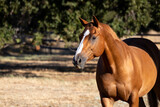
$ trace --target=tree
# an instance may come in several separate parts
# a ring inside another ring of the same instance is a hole
[[[0,44],[2,48],[4,45],[13,42],[15,36],[19,44],[22,40],[22,34],[28,34],[33,35],[33,38],[36,38],[37,35],[39,39],[32,39],[35,40],[39,40],[43,38],[43,34],[47,32],[52,32],[62,38],[67,41],[78,41],[78,37],[81,32],[83,28],[79,21],[80,16],[81,17],[89,21],[91,20],[94,14],[101,22],[109,24],[115,31],[119,37],[126,35],[132,35],[137,33],[143,30],[143,29],[152,28],[160,29],[160,0],[91,0],[93,1],[87,0],[76,0],[78,1],[70,0],[41,0],[37,1],[33,0],[0,0],[0,27],[1,31],[0,35],[0,39],[3,43]],[[35,44],[39,43],[43,42],[36,42]]]

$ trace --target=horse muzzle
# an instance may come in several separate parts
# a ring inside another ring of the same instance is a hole
[[[77,55],[73,57],[73,62],[74,66],[78,68],[79,69],[84,69],[86,61],[87,61],[87,58],[83,56],[80,54]]]

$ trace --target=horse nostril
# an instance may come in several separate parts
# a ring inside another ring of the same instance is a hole
[[[79,63],[81,63],[81,59],[79,59]]]

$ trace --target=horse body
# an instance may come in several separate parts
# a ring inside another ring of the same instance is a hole
[[[154,62],[147,52],[137,47],[128,45],[124,42],[119,39],[116,34],[108,25],[100,23],[94,16],[93,18],[93,22],[89,23],[83,20],[81,20],[82,24],[85,26],[85,30],[82,34],[82,35],[87,33],[85,32],[88,32],[88,34],[84,36],[80,44],[84,44],[78,49],[82,49],[81,50],[77,50],[78,54],[74,55],[73,62],[75,66],[79,66],[83,68],[83,67],[86,62],[87,61],[92,59],[97,56],[100,56],[97,67],[96,78],[97,84],[101,99],[102,106],[108,107],[113,106],[114,101],[118,100],[122,100],[127,102],[129,103],[131,107],[138,107],[139,101],[139,97],[140,97],[149,92],[153,87],[156,81],[157,74],[157,70]]]
[[[115,101],[120,99],[126,101],[130,103],[132,98],[132,97],[137,96],[138,98],[144,95],[150,91],[154,85],[156,80],[157,72],[155,65],[151,57],[143,50],[139,48],[131,46],[129,46],[122,42],[121,40],[112,38],[111,33],[110,35],[106,33],[104,35],[106,34],[105,39],[107,47],[104,52],[100,58],[98,62],[96,79],[97,81],[98,88],[100,92],[101,97],[108,98],[112,97]],[[102,27],[106,30],[108,28],[106,27]],[[112,43],[111,45],[109,44]]]

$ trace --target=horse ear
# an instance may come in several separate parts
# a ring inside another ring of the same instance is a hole
[[[88,24],[89,23],[85,20],[81,18],[79,18],[82,25],[84,26]]]
[[[93,17],[93,25],[97,27],[99,27],[99,23],[98,19],[94,16]]]

